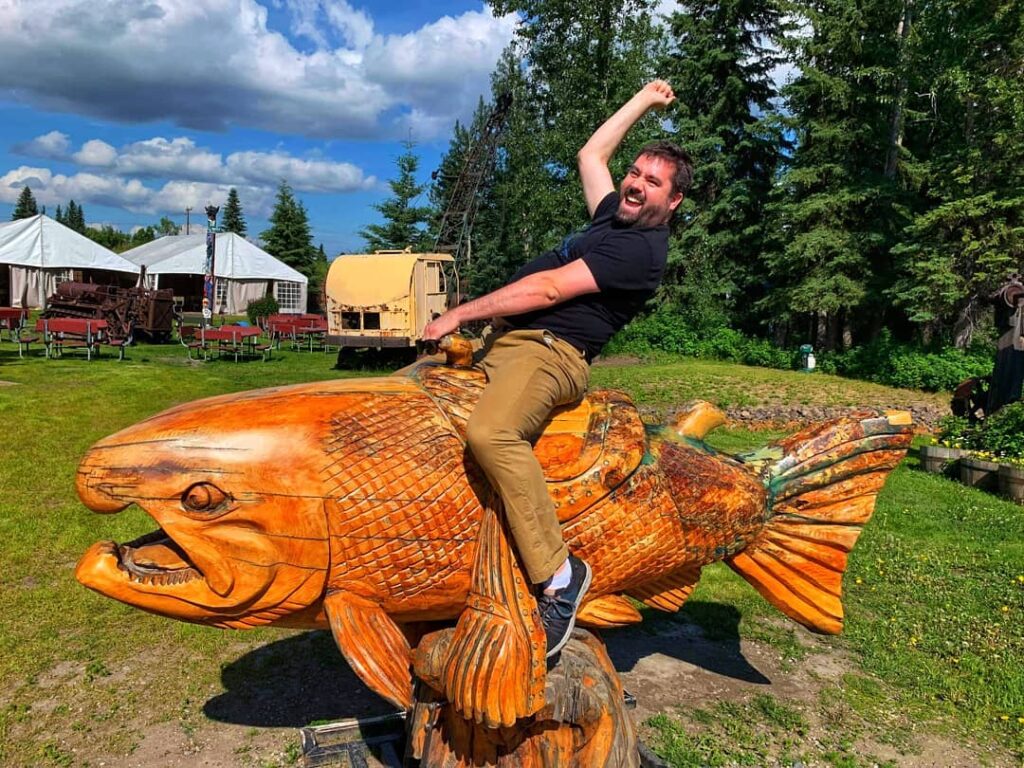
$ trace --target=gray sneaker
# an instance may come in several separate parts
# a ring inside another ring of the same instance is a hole
[[[569,559],[571,570],[570,584],[551,595],[541,592],[537,600],[539,613],[546,633],[548,658],[558,654],[567,642],[575,625],[576,613],[586,594],[591,583],[592,574],[590,566],[584,561],[570,554]]]

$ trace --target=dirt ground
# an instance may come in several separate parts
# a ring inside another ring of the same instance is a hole
[[[222,666],[219,685],[209,686],[175,705],[178,715],[154,722],[145,701],[160,694],[160,677],[155,668],[178,667],[188,677],[191,664],[217,663],[213,660],[143,659],[102,679],[103,687],[116,692],[126,704],[104,722],[94,722],[85,740],[72,733],[52,735],[65,758],[58,765],[121,766],[128,768],[232,768],[239,766],[264,767],[302,765],[298,728],[345,718],[387,714],[393,710],[361,683],[339,657],[334,659],[328,632],[291,633],[269,644],[253,646],[239,641],[235,660]],[[824,648],[814,636],[801,631],[801,642],[811,645],[802,661],[785,661],[774,646],[748,641],[709,641],[696,625],[669,622],[651,632],[642,626],[604,634],[608,650],[626,690],[638,698],[632,715],[644,735],[643,721],[659,712],[671,714],[724,701],[740,703],[764,692],[802,712],[810,727],[804,741],[809,746],[827,739],[829,724],[818,714],[817,699],[824,686],[837,684],[856,666],[833,648]],[[917,732],[913,723],[899,723],[909,731],[900,751],[862,735],[852,751],[911,768],[985,765],[1000,768],[1016,765],[1009,756],[923,731]],[[66,661],[38,680],[40,688],[56,691],[81,679],[82,671]],[[23,726],[15,724],[5,736],[16,739]],[[45,699],[34,709],[39,715],[46,710]],[[73,707],[66,721],[76,719]]]

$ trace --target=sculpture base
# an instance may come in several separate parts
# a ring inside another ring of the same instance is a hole
[[[421,682],[417,685],[414,706],[407,720],[407,757],[420,761],[421,768],[467,768],[479,766],[496,766],[500,768],[640,768],[641,760],[634,726],[627,712],[621,683],[601,641],[589,632],[576,630],[562,652],[558,664],[548,672],[544,707],[540,712],[509,727],[491,729],[464,718],[434,690]],[[444,646],[446,637],[433,640],[439,646]]]

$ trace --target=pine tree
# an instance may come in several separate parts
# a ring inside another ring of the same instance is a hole
[[[519,266],[560,242],[568,234],[587,225],[588,217],[579,179],[575,156],[594,130],[654,76],[659,30],[652,20],[653,0],[599,0],[583,4],[566,0],[503,0],[492,3],[495,13],[519,12],[524,18],[512,47],[503,57],[491,84],[494,97],[507,93],[513,102],[499,150],[493,185],[487,199],[482,200],[474,228],[480,234],[480,246],[474,252],[475,271],[489,273],[490,288],[505,282]],[[665,133],[658,119],[652,116],[632,128],[612,162],[613,178],[619,179],[642,143]],[[474,281],[473,293],[484,289]]]
[[[12,220],[16,220],[28,218],[38,215],[38,210],[36,201],[31,191],[30,187],[26,185],[20,193],[12,215]]]
[[[793,52],[801,73],[782,90],[789,116],[783,122],[797,144],[767,209],[774,238],[764,256],[773,290],[760,304],[766,313],[788,323],[794,333],[789,343],[808,342],[831,349],[844,345],[858,332],[861,338],[873,337],[881,328],[891,303],[882,293],[893,277],[890,250],[900,229],[906,225],[904,197],[897,177],[886,174],[893,89],[901,42],[897,30],[900,8],[887,0],[814,0],[800,4],[812,30],[792,41]]]
[[[264,249],[272,255],[307,276],[311,275],[315,265],[316,251],[312,244],[312,239],[306,209],[302,204],[296,201],[290,186],[283,179],[278,189],[274,210],[270,217],[270,227],[260,234]]]
[[[917,8],[912,40],[916,41],[912,80],[906,90],[925,99],[907,130],[907,148],[922,159],[914,165],[912,179],[922,199],[894,251],[900,273],[887,292],[922,327],[924,339],[941,338],[962,346],[969,344],[979,323],[989,314],[986,299],[1012,272],[1020,272],[1024,259],[1024,81],[1020,75],[1024,58],[1024,20],[1013,4],[983,0],[934,0]]]
[[[247,231],[247,227],[240,202],[238,193],[236,188],[232,187],[229,191],[227,199],[223,211],[221,230],[227,232],[232,232],[244,237]]]
[[[415,205],[415,201],[426,190],[426,185],[417,183],[415,177],[419,164],[419,157],[412,151],[415,145],[409,140],[403,143],[404,152],[396,159],[398,177],[388,182],[393,196],[372,206],[384,217],[384,223],[367,225],[358,233],[366,240],[368,250],[403,249],[410,247],[417,252],[429,246],[429,238],[426,228],[432,212],[429,207]]]
[[[688,0],[670,17],[672,47],[660,73],[674,88],[679,97],[667,115],[677,127],[673,139],[688,150],[695,160],[694,183],[678,216],[685,224],[671,250],[673,257],[663,293],[672,299],[692,327],[720,324],[729,317],[735,325],[749,314],[764,273],[759,259],[764,248],[765,228],[764,208],[778,166],[783,140],[772,118],[777,91],[772,80],[772,69],[780,63],[779,43],[786,28],[779,0]]]
[[[56,207],[54,218],[58,223],[64,224],[65,222],[64,216],[60,203]]]
[[[67,206],[63,221],[61,223],[78,232],[84,234],[86,230],[84,212],[81,206],[76,204],[74,200],[70,200]]]

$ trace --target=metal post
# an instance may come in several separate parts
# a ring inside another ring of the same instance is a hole
[[[212,325],[212,318],[215,305],[215,244],[216,218],[220,207],[210,205],[205,208],[208,219],[206,238],[206,253],[204,283],[204,294],[202,304],[203,327]]]

